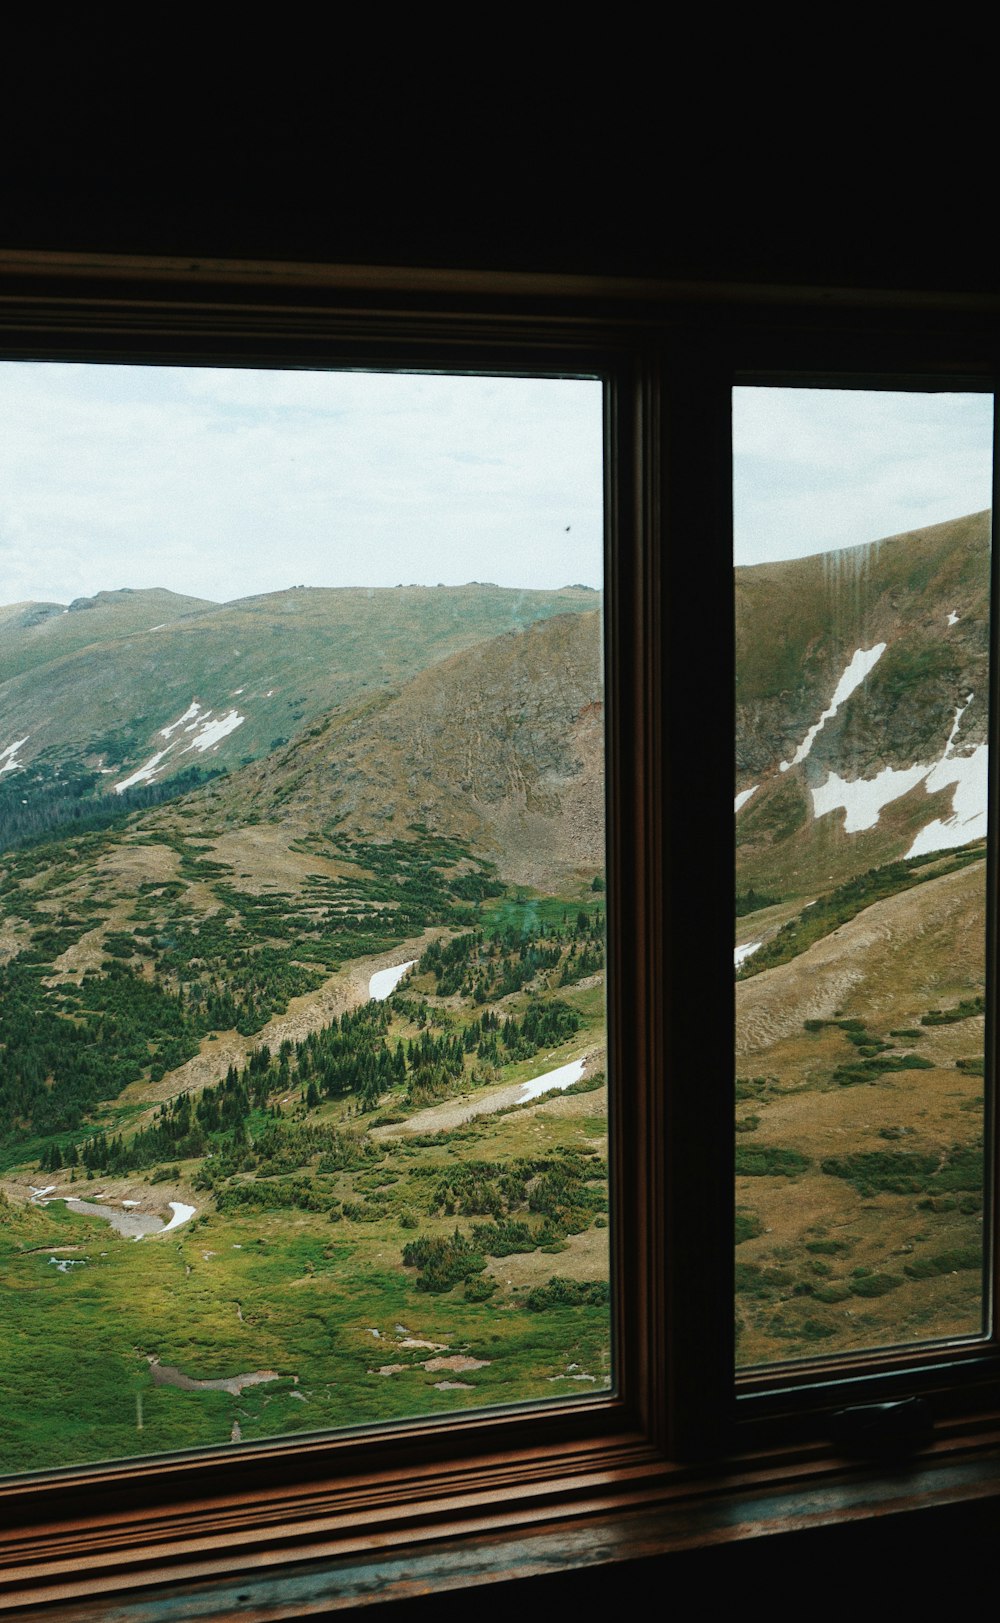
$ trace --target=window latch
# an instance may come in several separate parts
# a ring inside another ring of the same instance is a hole
[[[845,1453],[870,1458],[885,1458],[904,1455],[914,1451],[929,1441],[933,1428],[930,1405],[925,1398],[912,1396],[899,1400],[878,1402],[849,1407],[832,1414],[830,1422],[830,1440]]]

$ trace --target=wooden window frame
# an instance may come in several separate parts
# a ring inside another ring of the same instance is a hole
[[[0,253],[0,354],[7,358],[296,367],[402,367],[603,376],[607,381],[609,1070],[612,1078],[614,1396],[197,1454],[164,1457],[0,1482],[0,1609],[210,1580],[245,1571],[284,1573],[297,1564],[524,1534],[584,1518],[623,1518],[657,1506],[687,1517],[692,1542],[720,1507],[767,1485],[837,1484],[847,1467],[824,1437],[830,1407],[876,1394],[928,1390],[938,1408],[933,1457],[952,1461],[992,1450],[1000,1384],[993,1344],[848,1361],[836,1376],[804,1366],[789,1383],[733,1383],[732,875],[726,862],[698,857],[731,849],[732,752],[706,743],[734,736],[729,389],[739,377],[990,386],[997,371],[1000,309],[996,301],[663,284],[582,277],[35,253]],[[698,782],[679,783],[670,762],[689,760],[693,715],[702,741]]]

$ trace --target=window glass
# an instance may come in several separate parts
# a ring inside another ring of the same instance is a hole
[[[12,1472],[604,1391],[610,1387],[604,970],[604,840],[602,387],[599,380],[8,364],[0,372],[0,1119],[0,1468]]]
[[[749,1365],[981,1333],[983,1326],[983,1108],[992,435],[992,397],[746,387],[734,397],[737,722],[736,753],[736,1311],[738,1364]]]

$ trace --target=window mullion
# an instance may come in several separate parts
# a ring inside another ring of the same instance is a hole
[[[712,361],[710,340],[672,344],[651,384],[657,413],[648,426],[651,476],[647,497],[655,572],[646,612],[658,627],[656,717],[648,754],[660,864],[650,932],[658,947],[660,1042],[662,1046],[666,1311],[670,1400],[669,1449],[675,1459],[708,1457],[725,1449],[733,1407],[733,986],[729,937],[733,906],[731,790],[734,710],[729,376]]]

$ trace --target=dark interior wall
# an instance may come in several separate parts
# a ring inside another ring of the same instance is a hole
[[[791,127],[769,143],[746,124],[715,140],[702,124],[673,139],[654,107],[627,123],[582,117],[573,104],[527,105],[513,90],[470,110],[435,102],[430,91],[389,113],[375,91],[345,109],[334,100],[306,124],[284,117],[224,125],[221,115],[200,140],[203,107],[177,108],[180,129],[67,127],[63,136],[31,136],[0,156],[0,247],[26,249],[475,268],[748,283],[990,292],[997,282],[994,262],[984,246],[971,152],[944,177],[945,148],[924,168],[910,148],[852,158],[838,137],[823,151],[801,130],[792,161]]]

